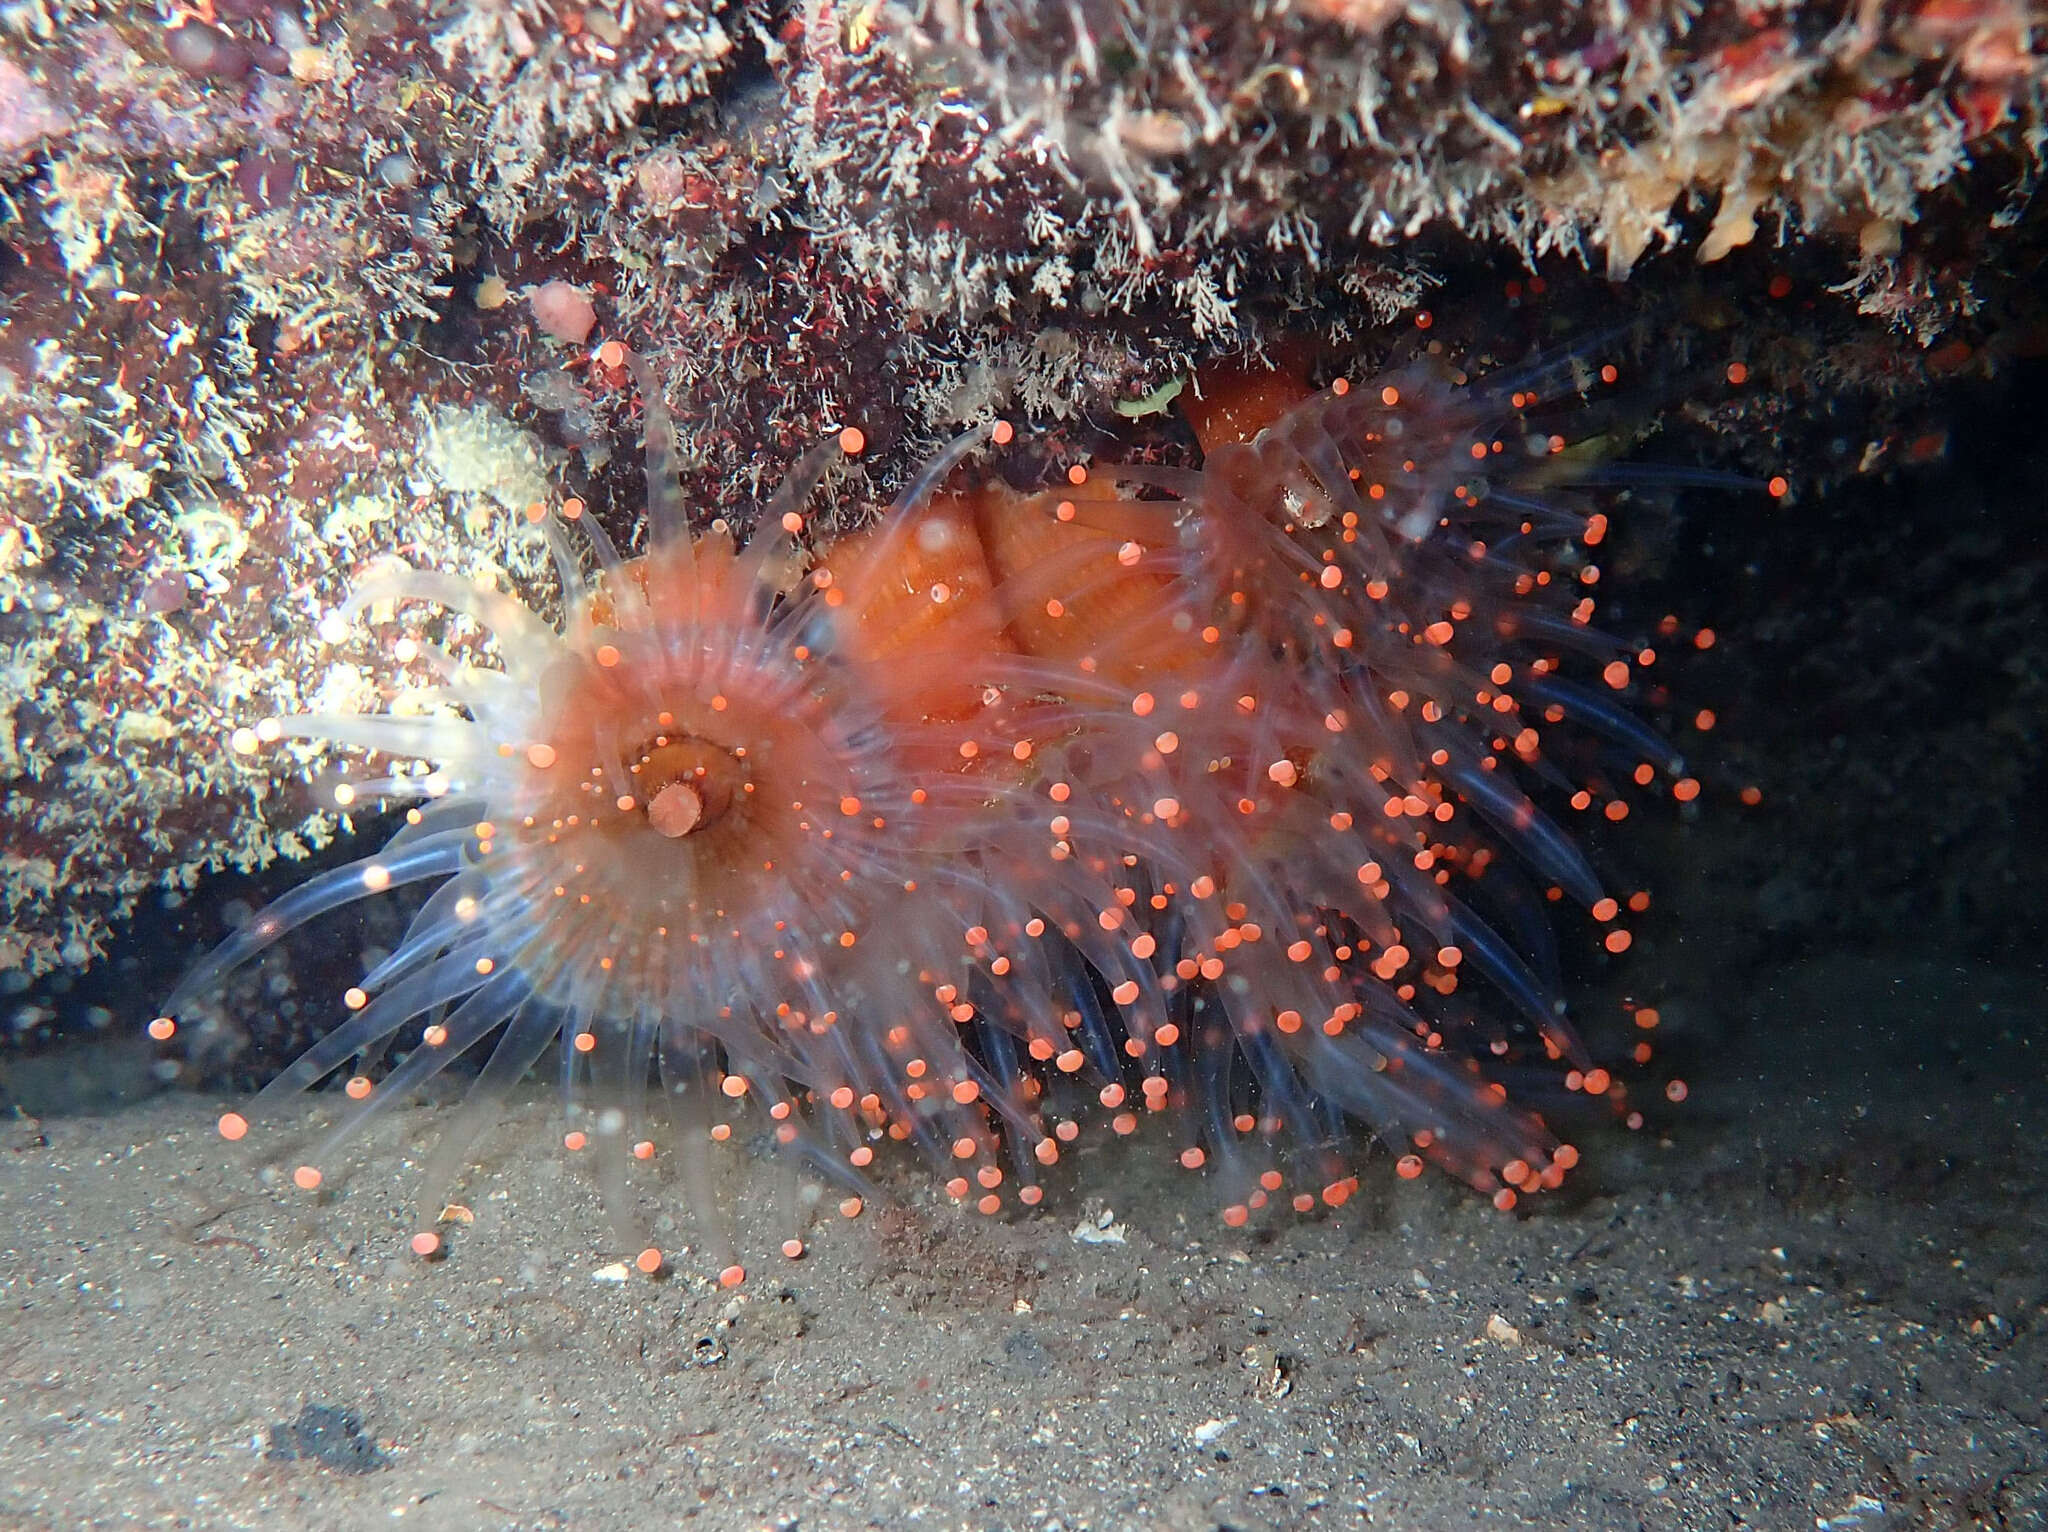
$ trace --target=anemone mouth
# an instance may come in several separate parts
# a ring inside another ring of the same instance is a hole
[[[706,802],[700,789],[693,783],[676,781],[659,790],[647,804],[646,815],[650,826],[666,838],[677,839],[687,835],[701,827],[709,816]]]
[[[648,826],[671,841],[706,831],[722,822],[731,812],[735,797],[747,784],[747,768],[741,753],[703,738],[689,737],[673,740],[657,735],[629,767],[636,788],[633,795]]]

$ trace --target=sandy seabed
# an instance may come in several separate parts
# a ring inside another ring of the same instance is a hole
[[[752,1269],[742,1289],[720,1292],[682,1258],[666,1281],[621,1274],[594,1192],[559,1150],[550,1102],[538,1089],[486,1146],[450,1260],[428,1265],[407,1254],[413,1178],[447,1103],[389,1112],[317,1199],[264,1181],[256,1154],[214,1136],[215,1101],[166,1096],[110,1112],[16,1120],[0,1153],[0,1527],[417,1528],[1267,1528],[2048,1529],[2048,1167],[2040,984],[2020,974],[1838,955],[1773,970],[1718,999],[1728,1036],[1666,1136],[1600,1134],[1567,1191],[1528,1216],[1504,1216],[1441,1177],[1402,1184],[1382,1164],[1340,1213],[1230,1232],[1155,1135],[1077,1155],[1040,1215],[998,1222],[954,1209],[905,1156],[861,1219],[816,1218],[806,1259],[784,1261],[777,1177],[733,1154],[727,1183]],[[670,1221],[656,1238],[687,1244],[692,1226]],[[117,1071],[103,1051],[63,1067]]]

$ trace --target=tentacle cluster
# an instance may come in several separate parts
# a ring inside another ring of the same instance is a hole
[[[1590,627],[1591,549],[1605,525],[1556,484],[1557,441],[1526,424],[1544,375],[1465,386],[1420,371],[1315,393],[1270,377],[1209,379],[1204,470],[1082,469],[1041,495],[940,486],[979,436],[957,442],[870,530],[805,559],[801,509],[834,447],[803,466],[742,548],[722,522],[693,537],[674,485],[671,431],[648,371],[627,357],[649,402],[649,551],[625,561],[588,520],[581,546],[549,520],[570,603],[559,629],[510,599],[426,570],[371,581],[340,617],[411,600],[466,613],[494,637],[500,668],[464,664],[408,639],[448,705],[433,716],[325,715],[270,720],[262,729],[427,763],[350,789],[422,800],[388,847],[287,894],[199,965],[170,1000],[159,1034],[226,972],[316,915],[407,882],[440,880],[402,944],[345,997],[353,1014],[267,1088],[257,1106],[343,1073],[354,1105],[297,1175],[303,1185],[364,1117],[493,1037],[486,1064],[425,1175],[425,1224],[514,1083],[559,1042],[575,1145],[592,1145],[623,1238],[634,1225],[624,1172],[668,1131],[695,1203],[708,1202],[702,1152],[751,1102],[790,1151],[844,1184],[856,1212],[878,1139],[914,1139],[942,1166],[947,1191],[986,1210],[1039,1199],[1038,1177],[1099,1101],[1120,1133],[1155,1111],[1175,1122],[1182,1163],[1209,1173],[1232,1223],[1280,1196],[1303,1208],[1350,1192],[1348,1118],[1396,1146],[1403,1175],[1434,1159],[1503,1204],[1559,1182],[1576,1157],[1496,1077],[1524,1055],[1548,1058],[1574,1089],[1611,1089],[1567,1026],[1537,888],[1589,910],[1627,944],[1592,865],[1529,793],[1621,804],[1621,779],[1568,782],[1542,750],[1544,731],[1574,724],[1605,740],[1639,784],[1681,768],[1657,736],[1568,671],[1584,666],[1618,691],[1642,661]],[[367,1069],[396,1042],[408,1051],[381,1081]]]

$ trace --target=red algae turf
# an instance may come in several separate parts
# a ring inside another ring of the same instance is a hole
[[[1577,357],[1475,379],[1432,363],[1316,390],[1284,371],[1209,371],[1186,406],[1205,453],[1200,470],[1072,462],[1061,485],[1032,495],[966,478],[965,459],[1014,435],[1007,422],[960,437],[864,531],[814,547],[804,506],[835,459],[866,444],[850,426],[809,454],[742,541],[723,515],[696,532],[676,482],[674,436],[650,369],[614,341],[596,359],[640,387],[648,415],[647,551],[626,559],[575,501],[545,525],[568,599],[559,627],[504,595],[425,569],[376,576],[328,620],[337,638],[363,613],[417,602],[462,615],[492,634],[500,666],[486,669],[408,635],[389,654],[429,678],[437,708],[266,719],[239,746],[296,735],[363,751],[375,765],[338,787],[344,801],[414,799],[406,827],[379,853],[317,877],[267,908],[187,976],[151,1031],[158,1041],[221,976],[310,919],[406,883],[436,884],[402,943],[343,997],[348,1016],[268,1087],[255,1108],[338,1077],[350,1104],[293,1178],[306,1191],[361,1123],[476,1048],[488,1059],[424,1172],[415,1254],[440,1255],[447,1192],[519,1079],[557,1044],[573,1150],[592,1153],[619,1243],[650,1273],[668,1258],[640,1234],[628,1166],[672,1154],[722,1284],[747,1270],[713,1204],[705,1152],[752,1123],[791,1167],[840,1184],[849,1217],[865,1206],[877,1146],[915,1142],[953,1199],[988,1214],[1041,1202],[1043,1175],[1093,1122],[1126,1136],[1154,1116],[1232,1227],[1271,1207],[1339,1206],[1357,1190],[1361,1145],[1385,1143],[1405,1179],[1436,1163],[1505,1209],[1559,1185],[1580,1157],[1510,1085],[1535,1071],[1626,1114],[1626,1090],[1588,1054],[1568,1020],[1544,903],[1574,905],[1618,956],[1648,895],[1610,892],[1557,813],[1620,821],[1661,779],[1681,802],[1698,793],[1677,755],[1625,705],[1657,651],[1593,625],[1607,517],[1566,451]]]

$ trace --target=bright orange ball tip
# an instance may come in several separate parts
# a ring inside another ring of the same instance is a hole
[[[301,1165],[293,1171],[292,1179],[299,1188],[306,1191],[318,1190],[324,1179],[323,1174],[315,1167],[308,1165]]]
[[[865,450],[866,440],[864,432],[857,427],[849,426],[839,431],[838,444],[842,452],[849,457],[859,455]]]
[[[413,1235],[409,1242],[409,1248],[416,1257],[423,1259],[432,1259],[441,1254],[443,1249],[443,1242],[438,1233],[431,1231],[421,1231]]]
[[[1675,1104],[1685,1101],[1689,1093],[1689,1088],[1683,1080],[1674,1079],[1666,1084],[1665,1093],[1668,1100]]]
[[[1400,1178],[1412,1180],[1420,1177],[1425,1167],[1421,1156],[1408,1154],[1401,1157],[1396,1164],[1396,1173]]]
[[[781,1246],[782,1255],[791,1260],[796,1260],[802,1258],[806,1252],[806,1248],[802,1240],[795,1238],[789,1238],[784,1241]]]
[[[726,1266],[719,1274],[717,1280],[721,1288],[732,1288],[742,1283],[746,1276],[745,1268],[737,1263]]]
[[[238,1113],[229,1112],[222,1115],[217,1121],[217,1130],[222,1137],[231,1142],[238,1142],[245,1137],[249,1129],[249,1125],[246,1119]]]
[[[643,1274],[652,1275],[660,1271],[664,1263],[663,1253],[657,1248],[649,1247],[644,1249],[636,1256],[634,1264]]]
[[[1745,383],[1748,377],[1747,365],[1739,361],[1730,362],[1726,370],[1727,381],[1731,384],[1739,386]]]
[[[166,1016],[153,1019],[148,1025],[147,1032],[150,1038],[158,1042],[165,1042],[175,1035],[176,1025],[174,1019]]]
[[[1782,475],[1772,476],[1766,487],[1769,494],[1775,498],[1781,498],[1789,491],[1789,481]]]
[[[991,439],[997,446],[1008,445],[1014,438],[1015,432],[1011,422],[999,418],[994,423],[991,429]]]
[[[623,344],[616,340],[607,340],[598,347],[595,354],[597,362],[609,369],[616,369],[624,365],[627,353]]]

